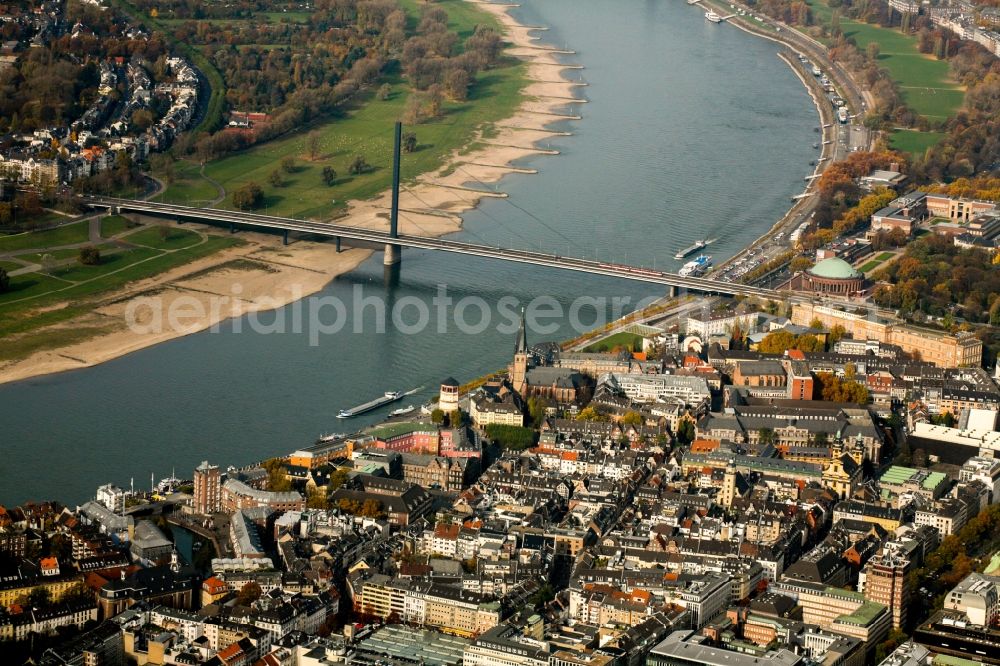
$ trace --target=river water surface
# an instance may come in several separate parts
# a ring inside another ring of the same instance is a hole
[[[545,142],[562,154],[527,159],[522,166],[540,169],[539,175],[510,175],[500,186],[510,200],[488,199],[465,217],[465,229],[455,239],[551,251],[635,265],[678,268],[673,253],[701,237],[719,237],[709,251],[719,262],[766,231],[781,216],[811,170],[817,115],[809,96],[788,66],[777,57],[778,45],[747,34],[730,25],[707,23],[702,10],[679,0],[524,0],[516,15],[525,23],[552,27],[541,35],[546,43],[578,51],[566,61],[583,63],[587,69],[566,72],[591,84],[578,90],[590,103],[567,108],[583,114],[583,120],[556,124],[574,135]],[[370,320],[355,334],[353,325],[311,347],[307,332],[272,334],[233,333],[233,322],[218,331],[185,337],[88,369],[0,386],[0,502],[8,505],[30,499],[57,499],[72,505],[86,500],[102,482],[147,487],[151,471],[159,479],[175,468],[182,479],[204,458],[226,467],[285,453],[313,442],[320,433],[352,429],[385,416],[385,410],[348,421],[337,421],[336,412],[391,390],[427,387],[402,405],[424,401],[446,375],[465,381],[509,363],[515,336],[491,326],[483,334],[437,333],[435,325],[420,333],[376,332]],[[452,297],[479,295],[491,303],[506,295],[523,302],[544,294],[565,305],[578,295],[642,298],[659,294],[652,286],[444,254],[406,250],[398,286],[385,287],[380,255],[330,284],[322,294],[351,302],[356,286],[392,304],[404,299],[428,302],[443,283]],[[551,331],[529,331],[530,341],[567,337],[572,331],[558,321]],[[286,308],[269,317],[287,318],[292,310]]]

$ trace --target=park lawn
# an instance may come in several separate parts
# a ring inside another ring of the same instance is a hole
[[[11,261],[4,261],[0,260],[0,269],[8,271],[16,270],[24,267],[20,263]]]
[[[102,238],[110,238],[124,232],[129,229],[134,228],[138,225],[123,217],[118,215],[110,215],[101,219],[100,224],[100,234]]]
[[[917,37],[903,33],[897,29],[853,21],[842,16],[839,22],[844,35],[854,40],[859,50],[864,51],[869,43],[876,42],[880,47],[879,65],[887,70],[891,78],[899,85],[903,99],[914,112],[933,120],[943,120],[954,115],[964,102],[964,91],[951,79],[948,61],[941,61],[920,52],[917,47]],[[808,4],[817,20],[829,25],[833,11],[824,0],[809,0]]]
[[[636,342],[641,346],[643,338],[639,335],[632,333],[623,331],[602,339],[586,347],[583,351],[588,352],[600,352],[610,350],[617,346],[627,347],[630,351],[635,348]]]
[[[895,253],[889,252],[883,252],[874,258],[881,262],[889,259],[893,257]]]
[[[0,338],[31,331],[41,327],[66,321],[76,316],[93,311],[92,297],[102,296],[131,282],[150,277],[236,245],[243,241],[226,236],[209,236],[205,242],[190,248],[169,252],[145,248],[139,248],[115,255],[109,255],[99,267],[70,267],[63,275],[88,281],[74,283],[42,273],[31,273],[11,278],[11,291],[0,296]],[[45,307],[67,302],[66,307],[54,308],[39,312],[38,308]],[[0,358],[12,358],[5,349]]]
[[[41,252],[28,254],[21,254],[13,255],[18,259],[34,263],[41,263],[46,255],[57,261],[79,256],[79,248],[67,248],[65,249],[53,250],[45,252]]]
[[[138,262],[159,255],[159,251],[147,248],[135,248],[109,253],[102,253],[101,262],[96,265],[84,265],[77,262],[52,269],[47,273],[54,277],[71,282],[82,282],[98,278],[111,272],[134,264]]]
[[[172,226],[157,226],[149,227],[129,235],[126,242],[134,244],[161,250],[175,250],[190,247],[200,242],[203,238],[199,233],[186,229],[177,228]],[[162,236],[166,233],[166,239]]]
[[[907,105],[917,113],[930,119],[943,120],[955,114],[964,102],[964,92],[951,80],[948,62],[935,59],[919,52],[916,37],[903,34],[897,30],[841,19],[841,27],[847,37],[853,38],[859,49],[864,51],[869,43],[878,43],[880,48],[879,65],[885,68],[900,87],[903,98]]]
[[[371,198],[391,186],[392,125],[402,114],[409,91],[404,83],[397,81],[391,85],[392,92],[388,100],[377,100],[372,93],[366,94],[363,105],[343,118],[319,123],[310,128],[320,134],[320,147],[317,159],[309,160],[306,148],[307,132],[299,132],[206,164],[206,174],[226,188],[227,197],[220,207],[232,208],[232,192],[249,182],[255,182],[263,188],[265,197],[264,213],[301,218],[324,218],[345,207],[347,200]],[[466,102],[445,102],[441,118],[405,129],[416,133],[419,149],[402,157],[401,172],[403,180],[411,180],[420,174],[439,169],[453,152],[464,148],[474,140],[477,131],[513,114],[521,102],[524,79],[524,64],[516,63],[481,73]],[[296,166],[292,173],[282,173],[283,186],[270,185],[269,176],[286,156],[295,158]],[[178,202],[196,199],[177,179],[160,200]],[[355,176],[348,173],[350,162],[360,154],[372,167],[366,172]],[[331,188],[322,183],[323,166],[331,166],[339,176]]]
[[[867,262],[861,266],[859,270],[863,273],[868,273],[883,263],[883,262],[877,259],[874,259]]]
[[[218,197],[218,189],[200,174],[200,166],[197,162],[190,160],[179,160],[174,163],[174,181],[166,186],[166,189],[154,198],[157,201],[165,203],[196,206],[206,206]]]
[[[87,221],[82,221],[47,230],[4,236],[0,236],[0,253],[6,253],[37,248],[41,248],[85,242],[89,239]]]
[[[462,41],[473,34],[477,25],[483,25],[502,33],[504,29],[496,17],[477,8],[474,3],[470,3],[466,0],[439,0],[432,6],[442,8],[448,13],[449,19],[448,27],[458,35]],[[400,0],[400,4],[407,13],[411,27],[415,27],[418,21],[423,7],[427,5],[419,0]]]
[[[269,23],[278,23],[285,22],[303,24],[307,24],[311,20],[313,13],[309,11],[289,11],[285,12],[279,11],[273,11],[269,12],[256,12],[254,18],[255,22],[262,16],[267,18]]]
[[[925,153],[927,149],[935,145],[948,135],[946,133],[929,131],[927,132],[922,132],[915,130],[896,130],[890,134],[890,146],[894,149],[910,153],[917,156],[921,156]]]

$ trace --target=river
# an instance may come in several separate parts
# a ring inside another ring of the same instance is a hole
[[[522,23],[552,27],[541,35],[546,43],[578,51],[566,61],[584,63],[587,69],[567,71],[590,84],[580,90],[590,103],[573,106],[585,118],[556,124],[574,135],[546,142],[562,154],[528,159],[521,166],[539,169],[539,175],[510,175],[500,185],[510,199],[488,199],[465,217],[465,229],[454,238],[551,251],[635,265],[677,268],[674,252],[698,238],[719,237],[709,250],[719,262],[763,233],[788,209],[790,196],[801,191],[815,153],[817,114],[805,89],[776,54],[779,47],[728,25],[707,23],[702,10],[678,0],[530,0],[514,11]],[[0,386],[0,422],[3,458],[0,464],[0,502],[8,505],[31,499],[56,499],[72,505],[92,497],[97,485],[110,481],[145,488],[151,474],[187,476],[203,458],[225,467],[282,454],[312,443],[320,433],[352,429],[383,417],[385,410],[344,422],[335,413],[392,389],[426,388],[402,404],[420,404],[448,374],[464,381],[509,363],[515,335],[492,324],[477,335],[430,327],[418,332],[374,331],[375,308],[369,308],[358,334],[353,323],[311,345],[309,332],[253,333],[238,319],[220,330],[183,337],[91,368]],[[408,302],[411,323],[419,303],[428,304],[443,283],[454,299],[478,295],[492,305],[506,295],[522,303],[546,295],[565,308],[575,296],[621,296],[635,300],[661,294],[650,286],[452,255],[406,250],[398,285],[385,285],[380,255],[331,283],[321,295],[351,303],[356,288],[391,305]],[[529,330],[529,342],[572,335],[565,319],[545,331]],[[261,317],[261,321],[288,322],[295,311],[292,306]],[[468,309],[466,321],[477,321],[476,308]]]

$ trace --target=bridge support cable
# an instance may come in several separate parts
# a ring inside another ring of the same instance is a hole
[[[511,238],[516,237],[525,243],[525,249],[530,249],[531,245],[531,241],[513,229],[509,227],[501,220],[489,213],[484,207],[462,195],[461,190],[455,189],[450,192],[469,205],[471,209],[475,209],[479,213],[485,216],[493,222],[506,233],[510,234]],[[467,227],[463,226],[462,232],[476,239],[484,245],[490,246],[490,243]],[[407,188],[407,192],[413,196],[419,201],[429,208],[432,207],[413,191]],[[429,185],[435,185],[432,181]]]
[[[515,203],[509,197],[503,200],[523,213],[554,234],[558,236],[568,244],[573,246],[582,253],[585,253],[583,248],[574,240],[548,224],[539,217],[523,207]],[[455,167],[464,173],[484,187],[488,187],[488,185],[477,178],[459,164]]]
[[[400,181],[401,135],[402,123],[397,121],[394,126],[393,153],[392,178],[392,184],[389,237],[393,239],[398,238],[399,197]],[[384,265],[392,265],[401,262],[401,246],[393,244],[386,244],[383,259]]]
[[[492,220],[499,226],[510,232],[511,234],[516,235],[527,243],[527,239],[506,228],[501,222],[489,214],[481,208],[478,208],[479,212],[485,215]],[[461,230],[466,234],[474,238],[484,245],[491,245],[486,240],[463,225]],[[409,188],[404,186],[404,189],[412,196],[429,209],[434,208]],[[477,208],[475,204],[463,196],[457,191],[453,193],[473,208]],[[404,217],[426,234],[426,230],[424,229],[411,218],[404,214]]]

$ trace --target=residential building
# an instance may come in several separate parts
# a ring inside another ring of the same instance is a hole
[[[220,469],[216,466],[211,464],[204,460],[193,472],[193,509],[195,513],[207,515],[220,511],[222,498]]]
[[[254,488],[239,480],[230,478],[222,485],[221,502],[225,511],[232,512],[237,510],[262,507],[280,511],[302,511],[305,507],[305,499],[297,492],[292,491],[282,492],[276,492],[261,490]]]

